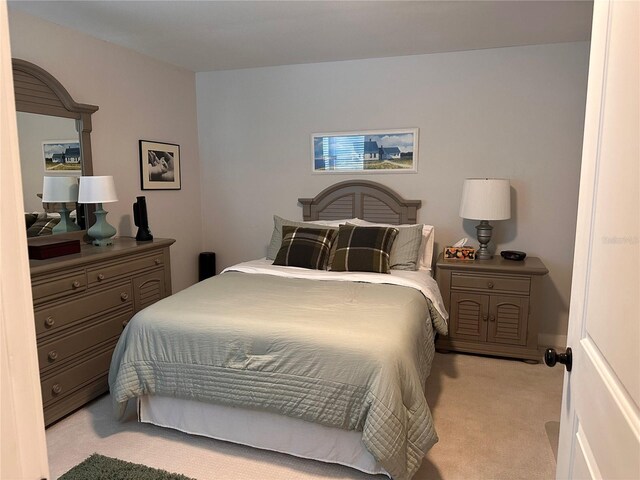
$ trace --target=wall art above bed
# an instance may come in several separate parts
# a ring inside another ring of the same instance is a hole
[[[313,173],[417,173],[418,147],[418,128],[409,128],[408,129],[378,130],[312,134],[311,138],[313,169]]]

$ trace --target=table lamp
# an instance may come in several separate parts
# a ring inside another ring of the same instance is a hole
[[[60,222],[52,228],[52,234],[56,234],[75,231],[79,231],[80,227],[70,219],[70,211],[67,207],[67,203],[75,204],[78,200],[78,184],[77,177],[68,177],[60,176],[56,177],[50,176],[45,176],[43,181],[42,200],[45,203],[57,203],[60,216]]]
[[[113,243],[112,237],[116,234],[116,229],[106,221],[106,216],[107,212],[102,208],[102,203],[114,202],[118,200],[116,195],[114,182],[112,176],[82,176],[80,179],[78,202],[82,204],[96,204],[96,222],[87,232],[88,236],[94,239],[92,243],[97,246],[107,246]]]
[[[510,184],[508,179],[488,178],[471,178],[464,181],[462,197],[459,213],[460,217],[467,219],[480,220],[480,224],[476,226],[478,240],[481,248],[476,252],[476,259],[485,260],[493,258],[487,246],[491,239],[493,227],[489,224],[489,220],[504,220],[510,218]]]

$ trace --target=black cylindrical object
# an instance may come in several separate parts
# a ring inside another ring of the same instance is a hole
[[[199,254],[199,281],[201,281],[211,277],[215,275],[215,252],[203,252]]]

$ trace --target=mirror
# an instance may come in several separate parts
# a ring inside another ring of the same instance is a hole
[[[36,65],[20,59],[13,59],[13,71],[21,161],[25,214],[25,226],[28,237],[60,233],[66,234],[78,225],[83,231],[92,213],[87,206],[78,206],[75,202],[65,203],[43,203],[42,198],[44,177],[54,177],[62,180],[83,175],[93,175],[91,156],[91,114],[98,110],[97,106],[76,103],[65,88],[50,74]],[[61,230],[60,214],[66,207],[70,212],[71,227]]]

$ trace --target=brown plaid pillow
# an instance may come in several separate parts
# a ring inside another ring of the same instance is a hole
[[[272,265],[292,266],[304,268],[322,270],[326,269],[329,258],[332,243],[337,233],[336,229],[322,229],[287,226],[282,226],[283,237],[282,244]]]
[[[391,248],[398,233],[397,228],[387,227],[364,227],[345,225],[340,225],[338,233],[336,251],[330,267],[334,271],[359,271],[383,273],[389,273],[389,261]]]

